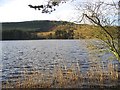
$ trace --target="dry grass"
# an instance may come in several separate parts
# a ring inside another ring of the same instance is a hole
[[[84,87],[82,86],[87,85],[89,87],[94,86],[98,86],[102,87],[107,86],[113,86],[117,85],[118,76],[118,72],[114,70],[115,66],[109,63],[106,68],[108,70],[104,70],[102,66],[100,64],[92,63],[90,69],[85,73],[81,73],[83,72],[79,71],[80,69],[81,68],[76,65],[78,64],[71,66],[71,68],[68,68],[65,70],[60,67],[56,66],[52,75],[46,72],[42,73],[33,71],[34,72],[30,75],[29,76],[26,71],[26,75],[25,73],[24,78],[22,81],[19,77],[18,81],[14,84],[13,84],[9,82],[5,82],[7,83],[2,86],[4,88],[69,88]],[[73,67],[73,66],[77,66],[77,67]]]
[[[89,64],[90,66],[88,71],[85,71],[85,73],[82,72],[81,67],[79,63],[75,63],[70,66],[72,67],[67,67],[67,64],[59,64],[59,65],[54,67],[54,69],[51,74],[47,71],[39,71],[33,70],[32,74],[29,75],[27,72],[27,70],[25,70],[24,77],[21,81],[21,78],[18,78],[17,82],[14,84],[8,81],[4,84],[1,86],[4,88],[84,88],[84,86],[90,87],[97,86],[102,87],[109,86],[107,87],[116,86],[118,85],[119,74],[120,74],[117,69],[118,69],[118,65],[112,64],[112,62],[110,61],[106,64],[100,62],[100,58],[96,56],[95,57],[96,49],[99,53],[99,48],[91,44],[88,47],[89,50],[93,50],[93,52],[90,54],[89,59],[91,63]],[[94,55],[93,53],[94,52]]]
[[[47,38],[51,35],[50,34],[54,35],[56,33],[54,31],[50,31],[48,32],[38,32],[37,35],[38,37],[42,37]]]

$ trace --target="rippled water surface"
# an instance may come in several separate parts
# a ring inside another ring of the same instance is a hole
[[[2,70],[0,70],[1,73],[2,71],[2,81],[4,81],[8,79],[10,79],[14,80],[15,78],[22,77],[23,74],[26,69],[29,72],[33,70],[33,69],[38,70],[45,70],[52,71],[55,65],[59,65],[61,62],[62,66],[64,64],[68,66],[66,67],[70,67],[72,63],[77,63],[80,65],[81,69],[81,71],[86,71],[89,69],[89,65],[91,62],[89,61],[87,47],[85,43],[85,40],[28,40],[24,41],[3,41],[2,44],[2,66],[3,64]],[[102,57],[105,59],[106,57],[107,56]]]

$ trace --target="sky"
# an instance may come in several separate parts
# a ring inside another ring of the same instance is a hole
[[[77,14],[76,15],[77,11],[76,13],[75,8],[73,4],[74,3],[69,2],[65,4],[63,4],[58,7],[55,8],[58,9],[50,14],[41,13],[41,11],[32,9],[27,6],[30,4],[35,5],[44,4],[46,0],[0,0],[0,22],[17,22],[24,21],[39,20],[56,20],[60,21],[58,20],[68,21],[72,21],[76,20]],[[80,1],[82,0],[78,0],[75,2]],[[111,1],[109,0],[103,0],[106,1]],[[89,1],[91,0],[87,0]]]
[[[45,2],[41,2],[46,0],[0,0],[0,22],[16,22],[23,21],[38,20],[71,20],[74,15],[74,8],[68,1],[67,5],[65,4],[63,4],[59,7],[55,7],[58,9],[50,14],[41,13],[41,11],[35,10],[28,7],[29,4],[36,5],[38,5],[43,3]]]

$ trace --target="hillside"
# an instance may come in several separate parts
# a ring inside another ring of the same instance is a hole
[[[2,23],[3,32],[5,30],[17,30],[30,31],[40,31],[44,32],[45,31],[50,31],[53,27],[63,24],[63,23],[67,23],[68,22],[63,22],[57,21],[59,22],[55,21],[43,20],[45,21],[30,21],[20,22],[16,22]]]
[[[50,21],[46,20],[44,21],[33,21],[19,22],[3,23],[2,26],[3,30],[2,31],[2,40],[23,40],[40,39],[83,39],[100,38],[105,39],[104,31],[102,31],[102,29],[100,27],[91,25],[83,24],[76,24],[68,22],[62,21]],[[107,26],[105,27],[116,39],[118,35],[118,28],[113,26]]]

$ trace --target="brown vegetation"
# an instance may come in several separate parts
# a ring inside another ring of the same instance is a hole
[[[117,84],[118,78],[118,74],[117,70],[113,69],[118,66],[117,65],[115,66],[110,63],[104,68],[102,64],[101,65],[94,62],[90,65],[90,69],[85,73],[82,73],[80,69],[80,66],[76,65],[71,66],[71,67],[66,69],[66,70],[61,68],[60,66],[55,67],[54,71],[52,75],[50,73],[46,72],[42,73],[38,71],[32,71],[34,72],[30,75],[26,73],[28,72],[25,73],[24,78],[23,80],[18,79],[17,83],[13,84],[9,82],[5,82],[7,83],[2,86],[4,88],[81,88],[85,86],[83,85],[87,85],[87,87],[98,86],[102,87],[107,86],[116,86]],[[105,70],[106,69],[108,70]]]

